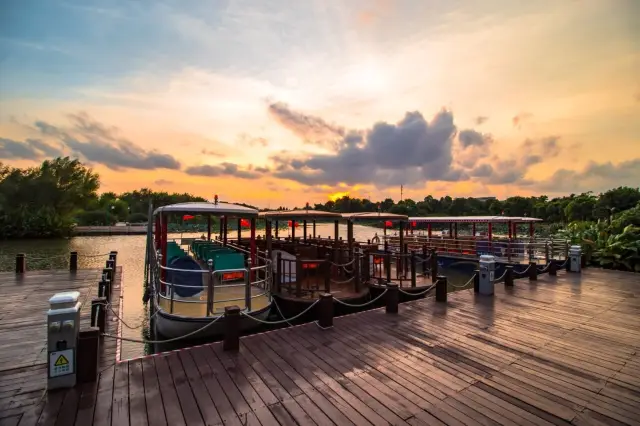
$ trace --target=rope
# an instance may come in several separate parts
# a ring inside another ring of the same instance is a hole
[[[352,281],[356,277],[352,277],[348,279],[343,281],[338,281],[331,279],[331,283],[336,284],[345,284]]]
[[[425,294],[434,288],[435,288],[435,284],[433,284],[433,285],[427,288],[426,290],[416,293],[407,292],[399,288],[399,292],[409,296],[420,296]]]
[[[113,338],[117,340],[126,341],[137,343],[148,344],[157,344],[168,343],[176,341],[181,340],[194,335],[206,329],[215,323],[219,320],[225,316],[221,315],[216,318],[200,328],[184,335],[169,339],[165,340],[149,340],[128,338],[119,336],[116,336],[106,333],[101,334],[105,337]]]
[[[290,322],[300,317],[306,313],[316,305],[321,299],[318,299],[303,311],[291,318],[276,321],[272,321],[264,320],[254,317],[247,313],[241,311],[241,315],[256,321],[260,323],[272,325],[276,325]]]
[[[331,261],[330,262],[333,266],[340,267],[344,268],[354,263],[355,259],[355,258],[350,261],[350,262],[343,264],[337,264]]]
[[[453,283],[447,283],[450,285],[455,288],[464,288],[468,286],[472,281],[473,283],[474,277],[475,279],[475,274],[474,274],[469,281],[468,281],[463,285],[460,286],[452,284]],[[436,281],[436,285],[437,283],[439,281]]]
[[[387,293],[388,289],[385,289],[380,295],[373,299],[363,304],[358,305],[354,304],[350,304],[334,297],[334,300],[340,304],[341,304],[348,307],[357,308],[365,307],[377,301],[378,300]]]
[[[507,270],[505,270],[503,274],[498,278],[496,278],[492,281],[495,283],[501,282],[506,276],[507,272]]]
[[[276,299],[274,297],[273,301],[274,305],[275,305],[277,310],[281,317],[282,318],[286,321],[288,325],[293,326],[284,316],[278,304],[277,303]]]

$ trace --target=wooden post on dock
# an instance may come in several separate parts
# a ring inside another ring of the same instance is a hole
[[[118,252],[116,251],[111,251],[109,254],[109,260],[113,260],[114,264],[113,265],[114,271],[116,270],[117,266],[117,258]]]
[[[334,308],[333,303],[333,295],[329,293],[324,293],[320,295],[320,299],[318,303],[318,325],[324,329],[332,327],[333,325]]]
[[[581,253],[581,269],[583,269],[587,267],[586,255],[583,253]]]
[[[78,384],[94,382],[96,381],[98,374],[100,339],[101,332],[99,328],[95,327],[90,327],[79,331],[78,340],[76,351],[76,379]]]
[[[437,276],[436,287],[436,301],[439,302],[447,302],[447,277],[445,276],[439,275],[441,276]]]
[[[528,270],[529,276],[529,280],[532,281],[536,281],[537,279],[538,272],[537,270],[537,266],[536,262],[530,262],[529,265],[529,272]]]
[[[548,268],[548,272],[549,276],[557,276],[557,266],[556,262],[552,259],[551,258]]]
[[[366,283],[370,283],[369,282],[371,278],[370,273],[370,256],[369,251],[370,250],[366,249],[363,252],[363,256],[362,260],[363,264],[362,270],[363,274],[361,277],[361,280]]]
[[[108,302],[111,298],[111,282],[103,277],[103,278],[98,284],[98,296],[100,297],[104,297]]]
[[[417,268],[416,256],[415,251],[411,250],[410,260],[411,278],[411,287],[416,287],[416,266]]]
[[[513,287],[514,283],[514,278],[513,273],[514,269],[512,265],[508,265],[504,268],[506,269],[505,276],[505,286],[508,287]]]
[[[102,271],[103,278],[104,280],[108,280],[109,282],[113,282],[113,269],[109,267],[105,267]]]
[[[78,253],[75,251],[74,251],[70,253],[70,258],[69,267],[70,271],[77,271],[78,267]]]
[[[112,283],[113,282],[115,278],[115,261],[113,260],[107,260],[106,263],[106,268],[110,268],[111,270],[111,275],[110,279]]]
[[[438,264],[437,253],[436,249],[432,249],[431,260],[431,271],[432,283],[436,283],[437,282],[438,274]]]
[[[15,271],[17,274],[21,274],[26,272],[26,256],[24,253],[20,253],[16,255],[16,262]]]
[[[480,272],[480,271],[481,270],[477,269],[475,270],[474,271],[474,293],[479,293]]]
[[[100,333],[104,333],[106,329],[106,306],[108,301],[106,297],[100,297],[92,299],[91,304],[91,326],[99,329]]]
[[[239,342],[240,332],[239,328],[240,324],[240,308],[237,306],[226,306],[224,315],[225,327],[223,345],[223,351],[239,351]]]
[[[387,293],[385,294],[386,308],[386,313],[394,314],[398,313],[399,293],[398,285],[394,283],[387,283],[386,285]]]

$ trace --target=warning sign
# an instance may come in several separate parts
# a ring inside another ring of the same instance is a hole
[[[74,373],[74,365],[73,361],[74,351],[73,349],[69,349],[61,351],[50,352],[49,357],[49,373],[50,377],[55,377],[67,375]]]

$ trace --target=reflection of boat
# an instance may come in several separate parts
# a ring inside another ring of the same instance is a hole
[[[265,319],[269,313],[271,302],[270,290],[271,286],[270,260],[257,256],[255,241],[255,228],[258,212],[254,209],[232,204],[217,202],[217,195],[214,203],[182,203],[160,207],[155,210],[155,235],[148,238],[149,271],[155,320],[156,331],[163,336],[171,338],[187,335],[196,338],[222,334],[225,308],[237,305],[244,313],[260,319]],[[208,229],[206,238],[173,240],[167,238],[168,225],[172,218],[191,219],[197,216],[207,217]],[[239,225],[251,228],[250,251],[246,253],[233,248],[227,243],[226,230],[230,218],[238,219]],[[219,240],[211,240],[211,217],[219,217],[224,237]],[[240,321],[241,331],[256,327],[259,323],[243,315]]]

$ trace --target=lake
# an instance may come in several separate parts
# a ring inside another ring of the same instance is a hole
[[[118,236],[74,237],[68,239],[50,240],[22,240],[0,241],[0,270],[11,271],[15,266],[15,254],[20,253],[27,253],[27,270],[44,269],[67,269],[69,253],[75,251],[79,253],[78,268],[102,268],[109,252],[113,250],[118,251],[118,265],[123,267],[123,301],[123,320],[134,329],[123,327],[123,336],[139,339],[146,333],[148,311],[142,301],[144,290],[144,264],[146,235],[123,235]],[[147,354],[151,350],[141,344],[123,341],[121,356],[123,360]],[[382,229],[354,224],[354,236],[357,241],[366,241],[376,234],[382,234]],[[454,286],[464,284],[471,276],[455,271],[443,271]],[[318,223],[315,231],[320,237],[333,236],[334,223]],[[340,224],[339,232],[344,238],[347,234],[347,224]],[[288,230],[279,230],[280,238],[289,235]],[[237,233],[229,232],[229,238],[237,238]],[[184,236],[199,237],[199,234],[183,234]],[[264,230],[258,230],[256,235],[264,235]],[[296,234],[302,234],[302,229],[298,228]],[[243,236],[247,236],[248,232],[244,229]],[[181,234],[173,234],[175,238]]]

